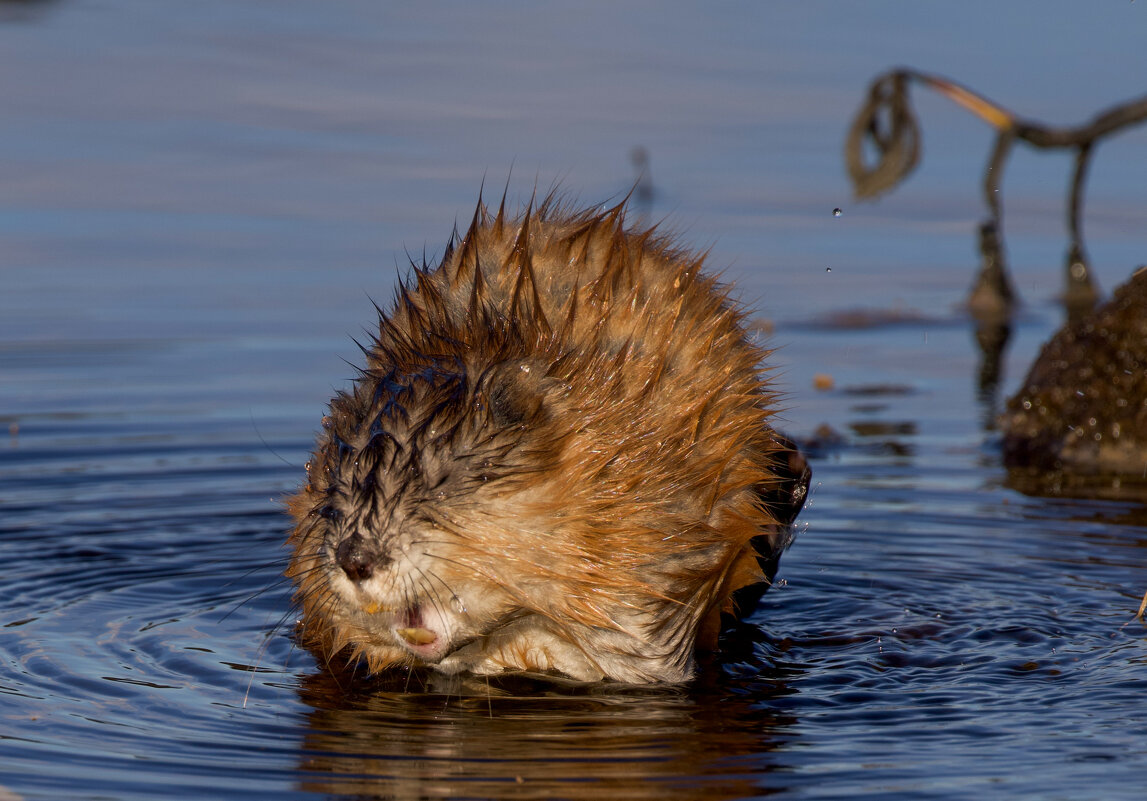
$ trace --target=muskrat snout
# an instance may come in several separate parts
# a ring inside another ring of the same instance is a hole
[[[377,569],[387,567],[393,560],[369,545],[359,533],[355,533],[341,542],[335,552],[335,561],[350,580],[356,583],[360,583],[370,578]]]

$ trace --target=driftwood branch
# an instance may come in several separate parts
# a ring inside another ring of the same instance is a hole
[[[937,91],[989,123],[998,132],[983,183],[989,218],[981,227],[981,248],[985,261],[972,299],[973,308],[981,287],[994,287],[1007,293],[989,300],[986,305],[1009,313],[1013,303],[1002,255],[999,181],[1007,158],[1016,140],[1039,149],[1075,149],[1075,162],[1066,211],[1068,233],[1071,240],[1067,255],[1067,288],[1064,296],[1070,312],[1078,312],[1094,305],[1097,295],[1091,281],[1082,235],[1083,193],[1090,159],[1099,140],[1120,130],[1147,121],[1147,96],[1113,107],[1080,126],[1058,128],[1022,118],[1000,105],[947,79],[908,69],[899,69],[878,76],[870,86],[866,99],[851,125],[845,145],[845,158],[856,196],[861,199],[874,197],[894,188],[912,172],[919,160],[920,133],[908,94],[909,83],[915,82]],[[866,158],[866,153],[875,154],[875,160]],[[984,275],[989,270],[1000,274]]]

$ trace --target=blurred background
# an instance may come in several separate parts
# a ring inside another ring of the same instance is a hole
[[[544,8],[524,3],[393,4],[372,2],[59,0],[0,4],[0,344],[6,352],[112,342],[237,337],[250,349],[252,338],[295,336],[341,356],[355,353],[346,336],[369,322],[367,295],[384,302],[408,257],[439,254],[455,220],[468,220],[483,180],[491,197],[510,179],[511,201],[557,185],[589,205],[617,198],[635,183],[634,149],[643,149],[654,192],[650,218],[666,221],[739,287],[743,302],[781,325],[845,306],[909,306],[927,315],[947,316],[962,301],[977,262],[974,226],[983,215],[979,181],[993,139],[985,125],[937,96],[914,92],[924,138],[922,166],[906,184],[877,203],[853,203],[841,156],[846,128],[874,75],[901,64],[950,76],[1030,118],[1071,125],[1144,90],[1143,3],[973,2],[935,7],[903,2],[765,4],[593,3]],[[1059,290],[1066,238],[1063,220],[1070,156],[1020,149],[1014,153],[1002,184],[1007,252],[1023,298],[1038,305]],[[1100,145],[1086,193],[1086,234],[1099,283],[1108,291],[1144,259],[1140,235],[1147,205],[1147,129],[1133,129]],[[44,409],[48,386],[9,395],[2,414]],[[335,360],[290,391],[314,390],[317,404],[340,368]],[[219,370],[242,356],[221,347]]]
[[[969,795],[1139,799],[1147,782],[1147,728],[1134,713],[1146,690],[1147,640],[1132,616],[1147,585],[1147,527],[1141,502],[1033,496],[1015,488],[999,457],[995,414],[1061,319],[1070,155],[1015,148],[1000,183],[1006,255],[1023,304],[999,368],[999,385],[984,393],[980,352],[962,305],[977,271],[982,179],[994,132],[942,97],[913,89],[924,145],[918,171],[878,202],[855,202],[844,170],[843,139],[873,77],[901,64],[948,77],[1033,120],[1072,126],[1147,90],[1147,3],[1134,1],[687,3],[388,3],[375,0],[10,0],[0,2],[0,581],[0,797],[44,798],[455,797],[739,798],[768,793],[790,797],[965,798]],[[345,685],[293,646],[290,588],[283,583],[284,495],[297,486],[327,399],[352,376],[357,347],[412,259],[435,261],[455,224],[466,225],[481,190],[496,200],[506,183],[511,207],[555,186],[587,205],[615,201],[637,185],[634,213],[662,221],[731,282],[769,344],[785,406],[779,424],[809,448],[815,484],[794,544],[738,647],[692,686],[648,693],[527,694],[513,702]],[[1147,260],[1147,127],[1104,139],[1092,160],[1083,221],[1093,272],[1105,295]]]

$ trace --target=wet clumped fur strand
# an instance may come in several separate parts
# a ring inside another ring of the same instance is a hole
[[[359,660],[372,672],[425,664],[447,673],[517,671],[629,682],[682,681],[693,673],[695,648],[715,645],[721,614],[734,611],[734,594],[770,580],[809,482],[803,459],[768,425],[776,400],[759,370],[765,353],[746,336],[742,313],[717,280],[702,271],[702,259],[652,230],[627,229],[624,206],[576,212],[552,196],[514,217],[479,204],[466,234],[453,236],[440,264],[416,266],[380,323],[358,379],[331,401],[303,487],[288,503],[295,522],[288,573],[297,584],[301,639],[325,660]]]

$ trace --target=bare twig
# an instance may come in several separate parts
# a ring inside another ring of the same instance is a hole
[[[908,95],[908,85],[912,80],[940,93],[989,123],[998,133],[984,179],[984,191],[990,219],[981,227],[981,250],[985,232],[996,238],[1001,230],[1000,177],[1015,140],[1040,149],[1074,148],[1076,155],[1067,211],[1067,224],[1071,240],[1067,257],[1067,289],[1064,296],[1070,310],[1092,307],[1098,295],[1092,284],[1083,243],[1081,222],[1084,190],[1089,163],[1099,139],[1147,120],[1147,96],[1110,108],[1085,124],[1072,127],[1054,127],[1021,118],[1004,107],[948,79],[909,69],[897,69],[876,77],[870,86],[867,98],[852,123],[845,145],[846,162],[857,198],[874,197],[895,187],[912,172],[919,160],[920,134]],[[994,254],[985,253],[985,268],[1003,269],[1002,251],[998,246]],[[976,285],[1008,286],[1006,276],[982,276]],[[992,305],[1011,310],[1011,296],[995,298]],[[876,154],[875,164],[865,158],[866,150]]]
[[[1066,263],[1066,285],[1064,300],[1070,318],[1074,319],[1081,316],[1094,306],[1098,298],[1098,294],[1091,279],[1090,269],[1083,246],[1081,221],[1082,207],[1082,195],[1091,153],[1093,152],[1092,144],[1088,142],[1079,146],[1077,150],[1068,206],[1068,227],[1071,240]]]
[[[849,133],[846,145],[846,160],[857,197],[873,197],[891,189],[913,170],[919,160],[919,128],[911,109],[907,93],[908,73],[894,72],[875,80],[871,86],[865,105],[855,118]],[[863,152],[866,142],[877,151],[880,159],[870,168],[865,162]]]
[[[989,211],[989,219],[980,225],[979,242],[981,257],[981,266],[968,300],[968,307],[978,319],[997,322],[1010,317],[1016,301],[1016,296],[1007,273],[1001,238],[1002,224],[998,185],[1008,155],[1014,142],[1013,128],[1007,127],[1000,130],[996,138],[996,143],[986,169],[983,187],[985,198]]]
[[[1001,215],[998,184],[1015,139],[1014,134],[1014,129],[1008,127],[999,130],[994,148],[985,173],[984,182],[984,189],[985,199],[991,214],[992,219],[998,227],[1001,223]]]

